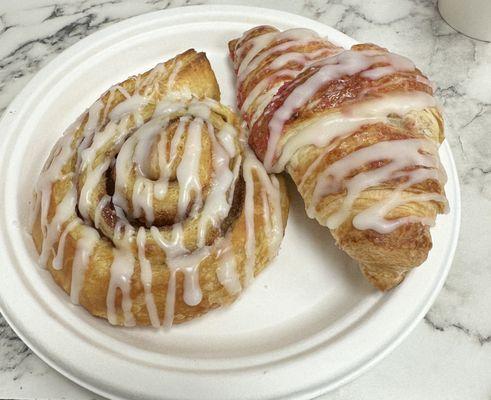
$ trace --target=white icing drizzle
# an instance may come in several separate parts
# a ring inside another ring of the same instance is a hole
[[[228,153],[217,140],[215,137],[214,130],[210,123],[208,126],[208,133],[212,143],[213,155],[213,167],[215,176],[200,216],[198,227],[198,234],[197,239],[199,248],[205,245],[206,233],[210,224],[213,228],[217,228],[222,220],[228,215],[231,205],[228,200],[227,192],[229,191],[234,180],[234,176],[229,167],[230,161],[230,157]]]
[[[43,267],[47,264],[49,257],[54,252],[53,247],[54,243],[57,241],[60,234],[61,228],[75,213],[76,201],[76,192],[74,187],[72,186],[68,191],[61,202],[57,206],[55,213],[50,222],[43,225],[45,228],[45,232],[43,235],[42,247],[39,260]],[[47,208],[50,204],[42,205]]]
[[[250,118],[250,122],[251,126],[255,123],[266,107],[271,101],[278,90],[283,84],[282,80],[266,91],[265,90],[270,84],[275,79],[279,76],[293,78],[297,75],[299,71],[291,70],[281,70],[261,80],[250,92],[246,98],[240,110],[245,113],[254,103],[254,112]]]
[[[221,263],[217,269],[217,277],[220,283],[227,291],[231,295],[236,295],[242,291],[242,287],[240,282],[240,278],[237,272],[237,263],[234,255],[232,252],[224,258]]]
[[[108,319],[111,324],[118,324],[116,308],[116,295],[118,288],[122,293],[122,308],[125,326],[135,326],[135,320],[131,310],[132,304],[130,292],[131,290],[131,280],[134,270],[135,259],[131,249],[131,244],[134,239],[134,229],[129,225],[119,225],[124,228],[115,227],[115,236],[113,240],[116,246],[113,250],[113,260],[110,269],[110,281],[106,299],[107,315]],[[124,235],[121,239],[120,232],[124,230]]]
[[[244,207],[246,231],[245,254],[246,252],[245,271],[245,287],[250,284],[254,276],[254,271],[256,259],[255,253],[256,249],[254,210],[255,185],[254,181],[253,170],[255,173],[255,177],[262,183],[262,189],[266,194],[269,210],[262,210],[271,214],[271,225],[265,227],[268,229],[267,233],[269,249],[269,254],[276,254],[279,248],[283,233],[283,224],[281,210],[281,202],[279,186],[279,182],[275,176],[269,176],[263,166],[251,151],[247,149],[243,167],[243,175],[246,186],[245,200]]]
[[[210,106],[205,102],[203,101],[192,101],[188,107],[187,112],[190,114],[200,118],[204,120],[208,120],[210,118],[211,112]]]
[[[147,225],[151,226],[154,220],[153,193],[153,186],[149,180],[141,177],[137,177],[134,183],[132,195],[133,217],[137,218],[141,216],[143,211]]]
[[[283,235],[283,223],[280,190],[280,184],[278,178],[273,175],[269,176],[264,168],[259,175],[265,190],[267,194],[269,207],[270,207],[271,225],[268,225],[267,237],[271,240],[268,242],[269,247],[268,251],[271,258],[277,255],[278,253]]]
[[[119,121],[109,121],[102,131],[97,132],[97,135],[94,135],[91,145],[85,149],[80,154],[80,173],[86,173],[85,180],[81,190],[78,204],[79,210],[84,219],[88,220],[89,216],[89,211],[92,207],[92,193],[99,183],[103,176],[110,166],[112,160],[108,159],[94,167],[94,163],[98,154],[107,146],[111,146],[105,151],[116,151],[122,143],[131,132],[128,128],[129,117],[125,116]],[[115,193],[114,200],[121,200]]]
[[[264,97],[268,97],[268,104],[276,92],[276,90],[282,85],[281,81],[277,87],[276,86],[274,92],[272,88],[265,92],[265,90],[276,77],[285,75],[287,76],[294,77],[297,72],[293,70],[289,70],[289,72],[284,71],[280,71],[266,77],[256,84],[252,90],[248,94],[240,108],[243,113],[246,113],[249,109],[251,105],[257,102],[261,104],[261,99]],[[266,94],[269,93],[269,95]]]
[[[273,172],[279,173],[284,170],[287,163],[298,150],[305,146],[312,145],[323,147],[338,139],[347,137],[364,125],[382,122],[388,122],[388,115],[393,114],[403,116],[410,111],[423,109],[435,106],[436,102],[432,96],[423,92],[409,92],[407,93],[394,93],[375,99],[362,102],[355,105],[346,107],[337,113],[330,113],[316,120],[311,124],[294,133],[287,139],[280,152],[276,161],[272,167]],[[307,171],[303,178],[301,185],[311,172]]]
[[[203,247],[191,253],[184,245],[184,232],[181,222],[173,225],[170,240],[165,239],[159,230],[155,226],[150,228],[151,235],[159,247],[163,250],[166,255],[166,264],[169,270],[169,276],[166,299],[165,313],[163,325],[169,329],[172,325],[174,315],[176,291],[176,275],[180,270],[184,275],[184,291],[183,298],[185,303],[191,306],[199,304],[202,298],[202,294],[199,282],[199,266],[204,259],[210,255],[210,247]]]
[[[285,124],[297,110],[304,106],[321,88],[329,82],[340,78],[346,75],[354,75],[361,72],[367,73],[372,65],[380,63],[387,64],[390,68],[382,70],[377,67],[377,79],[385,75],[390,74],[396,71],[413,71],[415,68],[413,63],[404,57],[383,51],[373,50],[357,51],[347,50],[340,53],[322,60],[319,69],[311,76],[293,90],[286,98],[281,106],[274,113],[269,123],[269,137],[268,144],[264,159],[264,165],[269,172],[272,167],[276,148]]]
[[[180,60],[178,60],[174,62],[173,68],[169,76],[167,83],[167,88],[170,92],[171,91],[175,83],[176,78],[181,69],[183,64],[182,63]]]
[[[94,169],[90,169],[85,180],[80,192],[78,203],[78,208],[80,213],[85,220],[88,220],[89,216],[89,209],[93,206],[92,195],[94,190],[108,169],[110,164],[110,160],[108,159],[98,165]]]
[[[68,176],[61,171],[74,154],[71,145],[73,138],[73,134],[78,127],[74,124],[66,134],[60,138],[52,150],[43,170],[41,173],[35,189],[35,202],[33,210],[31,214],[30,222],[31,228],[34,223],[39,212],[40,214],[41,229],[43,236],[43,241],[47,234],[48,224],[48,212],[51,199],[53,183]]]
[[[113,103],[116,91],[118,91],[127,99],[131,97],[131,96],[122,86],[118,85],[114,85],[114,86],[110,88],[108,92],[109,94],[104,108],[103,111],[102,119],[103,123],[105,122],[108,116],[109,110]],[[135,93],[137,92],[135,89]]]
[[[329,49],[322,48],[312,52],[308,52],[302,53],[296,52],[284,53],[275,58],[269,65],[269,68],[277,70],[288,64],[293,62],[299,64],[303,67],[310,65],[312,61],[317,59],[321,56],[333,50]]]
[[[145,157],[148,157],[151,145],[157,133],[167,124],[167,120],[163,117],[152,119],[141,127],[130,137],[123,144],[116,159],[116,172],[115,189],[113,197],[114,204],[122,208],[126,213],[130,213],[130,206],[125,194],[128,189],[128,185],[131,181],[130,177],[135,163],[141,175],[137,176],[134,183],[132,199],[133,213],[135,218],[139,218],[143,209],[147,223],[151,224],[153,221],[153,195],[151,186],[152,182],[146,182],[146,177],[140,176],[144,173],[146,162]]]
[[[251,46],[242,60],[239,65],[237,75],[240,81],[251,71],[255,69],[259,64],[263,60],[269,55],[278,51],[283,51],[290,47],[301,45],[314,40],[323,40],[313,31],[308,29],[296,28],[283,31],[270,32],[251,38],[241,45],[242,47],[238,52],[238,56],[240,57],[244,48],[245,43],[251,43]],[[288,44],[282,44],[267,51],[269,52],[264,56],[259,56],[259,61],[252,62],[255,57],[267,47],[274,42],[284,41],[288,42],[293,42]]]
[[[104,106],[103,102],[100,100],[98,100],[92,104],[88,111],[87,121],[82,133],[82,139],[77,149],[77,170],[80,166],[81,156],[81,152],[87,148],[90,144],[93,139],[95,133],[99,127],[100,114]]]
[[[392,197],[382,199],[377,207],[364,210],[362,216],[357,220],[360,227],[370,226],[370,228],[382,233],[386,233],[397,227],[399,223],[387,222],[383,217],[392,207],[406,203],[401,194],[405,188],[428,179],[440,180],[441,174],[438,169],[437,146],[427,139],[406,139],[380,142],[360,149],[346,156],[327,167],[319,176],[313,192],[310,206],[308,210],[309,216],[314,217],[317,205],[322,197],[346,189],[346,193],[337,211],[328,216],[324,222],[329,228],[334,229],[338,227],[348,218],[352,211],[352,206],[361,193],[368,188],[378,186],[389,180],[397,178],[406,178],[405,183],[398,186]],[[345,178],[354,170],[369,163],[381,160],[391,160],[381,167],[362,172],[349,179]],[[403,170],[414,166],[418,168],[410,171]],[[419,220],[417,216],[411,220]],[[424,223],[426,219],[420,219]]]
[[[224,124],[218,133],[217,138],[219,142],[223,148],[227,153],[229,157],[233,157],[237,154],[236,143],[237,133],[234,127],[228,123],[224,123]]]
[[[70,297],[73,304],[79,304],[79,294],[84,282],[85,274],[91,255],[100,237],[97,231],[90,227],[84,225],[80,225],[81,231],[81,237],[77,240],[76,249],[72,265],[72,271],[71,284]]]
[[[184,273],[184,290],[183,299],[186,304],[192,306],[198,305],[202,299],[202,294],[199,282],[199,265],[210,253],[210,247],[203,247],[192,253],[175,258],[168,259],[168,265],[171,272],[175,277],[175,272],[180,271]]]
[[[80,224],[80,220],[78,218],[71,221],[65,228],[59,240],[58,249],[52,263],[53,268],[56,270],[61,270],[63,267],[64,253],[65,247],[66,237],[70,232],[73,229]]]
[[[195,215],[202,205],[202,196],[200,179],[199,174],[199,170],[201,154],[201,135],[203,127],[203,120],[200,118],[195,118],[189,123],[186,141],[182,158],[176,172],[177,179],[179,183],[179,192],[178,205],[177,220],[182,220],[186,214],[191,200],[191,193],[194,193],[194,204],[191,211],[191,216]]]
[[[176,172],[179,188],[178,214],[175,220],[180,221],[186,215],[193,193],[195,197],[191,212],[192,217],[202,208],[202,189],[199,177],[199,171],[203,123],[211,117],[211,107],[215,106],[214,101],[202,101],[192,100],[187,108],[177,104],[175,100],[163,100],[164,105],[157,104],[156,108],[159,115],[140,127],[123,145],[118,155],[116,163],[116,176],[114,202],[126,212],[132,211],[135,218],[140,218],[144,212],[147,226],[152,225],[154,218],[154,210],[153,199],[162,200],[167,193],[171,171],[171,167],[177,157],[177,150],[184,134],[187,130],[187,135],[184,147],[184,151]],[[160,174],[158,181],[154,181],[147,178],[149,167],[148,155],[155,144],[157,145]],[[166,129],[168,125],[170,115],[176,112],[186,113],[179,118],[179,123],[171,141],[169,159],[167,159],[167,149],[168,139]],[[136,173],[131,199],[132,210],[125,194],[128,190],[129,177],[132,173]],[[208,127],[213,127],[210,123],[206,122]]]
[[[109,109],[113,102],[115,94],[115,90],[116,91],[118,87],[114,86],[108,90],[109,94],[105,106],[103,110],[103,114],[102,117],[103,123],[105,122],[108,116]]]
[[[268,235],[272,230],[271,222],[270,217],[270,212],[267,194],[263,189],[260,193],[261,197],[263,212],[263,218],[265,230],[265,231]],[[269,253],[269,257],[272,258],[275,256]],[[271,250],[271,246],[268,247],[268,252],[272,251]]]
[[[150,71],[148,73],[144,78],[140,75],[138,75],[135,85],[135,93],[139,93],[143,88],[143,94],[148,95],[155,91],[159,83],[158,79],[167,72],[165,65],[161,63],[156,66]]]
[[[389,233],[403,224],[410,223],[419,222],[425,225],[434,226],[434,219],[429,217],[423,217],[410,215],[410,216],[389,220],[384,217],[392,208],[412,202],[426,202],[431,201],[447,203],[445,196],[435,193],[424,193],[402,197],[402,188],[397,188],[387,200],[379,203],[361,212],[354,217],[352,222],[354,227],[360,230],[372,229],[380,233]],[[413,183],[417,183],[411,180]]]
[[[40,261],[41,265],[45,267],[55,242],[59,238],[57,251],[53,259],[52,265],[54,269],[62,269],[66,237],[73,228],[79,223],[78,219],[71,221],[60,235],[61,226],[67,222],[72,216],[76,215],[75,211],[77,196],[75,188],[72,184],[56,208],[54,216],[48,224],[47,215],[51,199],[53,183],[63,178],[62,169],[75,154],[72,146],[74,133],[79,126],[72,126],[57,143],[50,159],[38,182],[36,198],[40,200],[41,224],[43,239]],[[81,225],[80,237],[77,241],[77,245],[72,265],[72,276],[70,296],[73,303],[78,305],[78,297],[90,256],[99,236],[97,232],[91,228]],[[97,119],[95,110],[100,111],[100,105],[96,103],[89,111],[88,121],[84,129],[84,134],[92,135],[95,128]],[[36,206],[36,214],[40,208]]]
[[[185,131],[185,127],[189,119],[188,115],[179,119],[179,123],[177,128],[171,141],[169,160],[166,156],[167,135],[162,135],[161,139],[158,144],[159,164],[160,173],[159,180],[155,185],[154,191],[157,199],[162,200],[166,195],[168,188],[168,184],[171,173],[171,167],[175,160],[177,155],[177,149],[183,134]]]
[[[114,325],[118,323],[115,304],[116,300],[116,293],[117,289],[120,289],[123,297],[122,300],[122,306],[125,326],[134,326],[135,324],[134,318],[131,312],[131,300],[130,296],[131,284],[131,277],[133,273],[134,265],[134,258],[130,251],[116,248],[112,250],[114,258],[111,267],[111,277],[107,297],[107,314],[109,322]]]
[[[237,77],[238,85],[252,72],[273,54],[278,54],[278,57],[272,57],[270,62],[262,67],[270,71],[276,71],[264,78],[249,92],[241,107],[241,112],[246,112],[252,104],[255,104],[253,115],[250,118],[250,127],[254,124],[284,82],[281,80],[265,92],[265,89],[275,80],[279,77],[286,78],[289,80],[294,78],[313,63],[321,58],[338,52],[343,49],[337,48],[320,37],[313,31],[302,29],[295,29],[282,32],[273,32],[272,35],[266,34],[250,39],[254,44],[240,65]],[[323,43],[323,47],[314,51],[302,53],[297,50],[288,51],[289,49],[313,43],[318,42]],[[265,50],[258,47],[262,45],[268,47],[272,42],[286,40],[286,41]],[[291,63],[297,64],[294,69],[281,69]],[[250,62],[246,61],[252,57]],[[259,51],[260,54],[255,53]]]
[[[123,225],[129,225],[129,221],[128,221],[124,212],[119,206],[115,205],[114,206],[115,213],[118,219],[115,229],[115,232],[117,232],[116,226],[117,227],[118,227],[122,224]]]
[[[166,97],[157,103],[154,113],[154,117],[171,114],[181,111],[185,108],[185,104],[180,100],[176,99],[172,97]]]
[[[140,278],[144,288],[145,294],[145,302],[147,310],[152,326],[156,328],[160,326],[160,322],[156,306],[152,292],[152,267],[145,254],[146,236],[145,228],[141,227],[138,229],[137,240],[138,256],[140,267]]]
[[[99,151],[104,147],[109,144],[110,141],[114,140],[115,135],[118,131],[118,125],[111,120],[103,129],[102,131],[98,131],[96,135],[93,136],[93,139],[89,146],[88,146],[80,152],[80,170],[84,170],[92,166],[94,162]]]
[[[100,224],[100,220],[102,211],[110,202],[111,201],[111,197],[110,196],[106,194],[101,199],[97,205],[95,210],[94,221],[94,226],[99,229]]]
[[[153,191],[155,196],[158,200],[163,200],[168,190],[169,179],[171,171],[171,167],[174,156],[171,149],[171,153],[170,157],[171,159],[170,163],[167,159],[167,147],[168,139],[167,134],[162,134],[157,144],[158,158],[159,173],[159,177],[158,181],[154,183]],[[140,165],[140,170],[141,168],[141,161],[136,166]],[[141,170],[139,173],[143,173]],[[172,147],[172,141],[171,144]]]
[[[246,186],[245,201],[244,205],[245,221],[246,232],[245,251],[246,256],[245,265],[245,286],[248,286],[251,282],[253,278],[255,265],[255,250],[256,246],[255,241],[254,201],[254,179],[252,175],[253,163],[253,156],[245,157],[243,168],[243,175]]]
[[[303,66],[313,59],[330,49],[323,48],[309,53],[289,52],[285,51],[292,47],[296,47],[309,44],[315,41],[323,41],[319,37],[315,37],[316,33],[313,33],[313,37],[306,39],[296,40],[285,42],[264,51],[250,62],[245,69],[242,74],[238,75],[239,83],[241,82],[265,60],[273,54],[277,53],[281,54],[272,60],[267,67],[271,70],[276,70],[291,62],[295,62]]]
[[[232,171],[233,177],[233,181],[231,185],[231,187],[228,194],[228,200],[227,200],[230,205],[232,205],[233,200],[235,191],[236,183],[239,176],[240,169],[242,161],[242,157],[239,155],[237,155],[234,166]]]
[[[121,102],[114,107],[109,114],[109,118],[114,121],[119,120],[126,114],[132,114],[138,112],[140,108],[145,106],[150,100],[148,97],[137,94],[133,94],[135,95],[129,97],[125,100]]]
[[[131,96],[127,90],[122,86],[118,84],[113,87],[115,91],[116,90],[120,91],[121,94],[127,99],[131,97]],[[136,95],[136,90],[135,93]]]
[[[226,290],[232,296],[236,295],[242,291],[242,287],[240,281],[240,277],[237,271],[237,261],[233,249],[231,241],[231,235],[227,235],[218,246],[219,250],[217,254],[217,258],[219,261],[219,265],[216,271],[217,278],[220,283]]]
[[[167,257],[172,258],[182,255],[187,253],[188,251],[184,244],[184,233],[182,223],[177,223],[172,226],[171,235],[171,240],[165,239],[157,227],[153,226],[150,228],[150,232],[153,238],[159,247],[163,250]]]

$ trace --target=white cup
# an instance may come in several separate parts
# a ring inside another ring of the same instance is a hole
[[[491,41],[491,0],[438,0],[438,7],[441,15],[448,24],[458,31],[473,38],[487,41]]]

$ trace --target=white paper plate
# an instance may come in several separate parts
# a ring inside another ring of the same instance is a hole
[[[280,28],[307,27],[329,37],[334,43],[348,47],[355,41],[328,26],[305,18],[273,10],[230,6],[198,6],[152,13],[121,22],[88,37],[64,52],[36,75],[7,110],[0,124],[0,217],[2,264],[0,271],[0,302],[2,313],[20,337],[45,361],[70,379],[102,395],[116,399],[233,399],[311,398],[336,387],[360,374],[394,348],[426,312],[442,285],[449,269],[458,237],[460,217],[459,189],[454,162],[447,142],[441,148],[441,158],[450,178],[446,187],[451,213],[438,218],[437,227],[433,229],[434,247],[426,263],[390,293],[383,295],[372,289],[361,276],[355,263],[335,247],[328,231],[306,217],[302,202],[292,189],[293,200],[285,238],[279,256],[234,305],[168,331],[150,329],[122,329],[90,316],[84,309],[70,304],[69,299],[54,283],[47,272],[37,267],[32,243],[24,228],[27,203],[41,167],[51,147],[67,126],[109,86],[192,47],[206,52],[218,77],[225,104],[234,105],[233,76],[227,53],[227,42],[256,24],[271,24]]]

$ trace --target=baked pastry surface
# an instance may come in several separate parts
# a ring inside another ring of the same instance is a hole
[[[32,236],[40,256],[40,263],[49,270],[57,284],[69,294],[73,303],[81,305],[93,315],[108,319],[111,324],[128,326],[139,325],[168,326],[197,317],[216,307],[232,302],[277,253],[283,236],[288,212],[288,200],[283,180],[267,173],[245,142],[245,133],[238,117],[229,109],[219,103],[220,94],[216,78],[204,53],[190,50],[140,75],[132,77],[110,88],[68,129],[53,148],[36,185],[32,218]]]
[[[308,29],[291,29],[282,32],[272,26],[258,26],[244,33],[242,37],[229,42],[229,50],[237,76],[237,103],[250,129],[249,143],[269,172],[286,172],[291,176],[304,200],[308,215],[329,228],[338,246],[358,262],[363,273],[372,284],[382,290],[391,289],[403,280],[408,271],[424,262],[432,246],[430,231],[437,214],[447,210],[444,188],[446,176],[438,155],[438,148],[444,138],[442,117],[433,95],[433,85],[408,59],[373,44],[354,45],[350,50],[341,49]]]

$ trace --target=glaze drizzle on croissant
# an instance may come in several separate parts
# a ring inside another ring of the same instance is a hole
[[[288,204],[284,185],[281,180],[269,175],[244,142],[244,133],[237,118],[232,111],[219,103],[219,92],[215,77],[204,54],[190,50],[169,61],[113,87],[91,106],[65,133],[55,146],[42,172],[36,189],[32,234],[40,256],[40,263],[48,268],[57,283],[69,293],[73,303],[82,305],[92,314],[107,318],[111,324],[130,326],[138,325],[169,326],[198,316],[213,308],[232,302],[277,253],[283,236]]]
[[[339,246],[360,263],[362,271],[376,287],[386,290],[398,284],[409,270],[425,261],[431,246],[429,227],[433,225],[437,214],[446,210],[447,206],[444,190],[446,176],[438,158],[438,147],[443,139],[443,121],[433,95],[433,86],[409,60],[372,44],[355,45],[349,50],[340,49],[310,30],[294,29],[281,32],[274,27],[260,26],[247,31],[242,37],[229,43],[230,54],[237,74],[238,104],[251,131],[249,143],[268,171],[279,173],[286,170],[294,180],[305,202],[308,215],[329,227]]]

